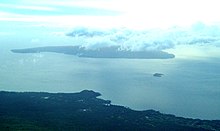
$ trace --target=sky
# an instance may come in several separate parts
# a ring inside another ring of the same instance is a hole
[[[187,26],[198,21],[206,23],[220,22],[220,18],[216,12],[220,12],[219,4],[218,0],[200,0],[202,1],[194,0],[128,0],[61,0],[40,0],[36,1],[32,0],[15,0],[11,1],[5,0],[0,0],[0,21],[11,21],[34,22],[44,22],[57,25],[58,24],[64,26],[75,26],[79,25],[103,27],[126,27],[139,29],[152,28],[164,28],[177,25],[178,26]]]
[[[217,54],[220,56],[219,52],[220,44],[220,18],[218,14],[220,11],[218,0],[150,0],[66,0],[12,0],[0,0],[0,31],[1,43],[14,43],[14,45],[19,45],[19,40],[22,44],[26,43],[27,47],[34,46],[40,46],[53,44],[56,45],[71,45],[75,43],[90,48],[96,48],[120,44],[122,49],[131,50],[162,50],[171,51],[171,53],[189,55],[199,55],[206,56],[210,54],[213,56]]]

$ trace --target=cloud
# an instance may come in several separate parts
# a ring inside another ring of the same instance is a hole
[[[67,32],[67,36],[71,36],[76,40],[81,42],[81,45],[87,48],[92,48],[94,49],[102,47],[111,46],[120,46],[120,49],[125,50],[162,50],[174,48],[177,45],[201,45],[199,46],[209,45],[220,46],[220,26],[214,25],[206,25],[200,22],[199,22],[192,25],[191,27],[187,28],[176,27],[170,28],[166,30],[159,29],[149,30],[133,30],[126,28],[102,29],[104,30],[92,28],[80,27],[74,28],[72,32],[68,33]]]
[[[6,2],[0,3],[0,22],[19,22],[19,24],[15,25],[13,26],[18,26],[18,25],[23,22],[27,22],[35,24],[36,23],[40,23],[43,25],[52,25],[56,28],[58,26],[65,28],[70,27],[83,25],[86,26],[103,26],[110,25],[115,23],[117,22],[111,22],[117,17],[118,13],[117,11],[105,9],[89,7],[83,6],[63,4],[59,5],[53,4],[45,4],[44,1],[39,1],[35,3],[33,3],[29,1],[18,0],[17,2]],[[46,2],[54,2],[46,0],[48,1]],[[5,26],[2,23],[1,26]]]
[[[173,43],[167,39],[165,38],[159,38],[156,33],[151,32],[141,31],[130,30],[125,28],[113,29],[106,29],[104,30],[87,28],[83,27],[78,27],[74,29],[73,30],[73,31],[67,34],[67,36],[71,36],[80,41],[83,41],[81,45],[87,48],[97,48],[109,46],[120,46],[121,51],[122,50],[161,50],[173,47]]]
[[[67,0],[40,0],[36,1],[26,0],[16,0],[12,1],[5,1],[0,4],[1,11],[16,14],[22,16],[13,18],[4,17],[0,16],[0,19],[6,21],[27,21],[31,22],[33,17],[33,20],[40,21],[38,20],[54,22],[58,21],[65,24],[73,23],[78,23],[82,26],[84,24],[108,26],[123,26],[141,29],[144,28],[158,27],[160,28],[169,27],[175,25],[187,26],[197,21],[212,22],[220,21],[219,17],[216,16],[216,12],[219,12],[218,4],[218,0],[204,0],[200,2],[185,0],[187,1],[175,0],[165,0],[167,1],[159,0],[150,1],[140,0],[128,0],[130,1],[122,0],[73,0],[75,1]],[[97,17],[91,18],[90,16],[114,16],[116,17],[111,17],[106,20],[104,17],[97,19]],[[83,21],[72,16],[88,16],[88,17]],[[54,17],[52,19],[48,18],[52,16]]]
[[[55,2],[50,3],[44,2],[41,1],[36,3],[32,2],[25,2],[19,1],[21,2],[13,3],[0,3],[0,5],[1,11],[22,15],[27,15],[50,16],[54,16],[77,15],[83,15],[100,16],[117,15],[119,12],[112,10],[105,9],[101,8],[96,8],[84,6],[77,5],[72,4],[68,5],[69,2],[65,3],[65,4],[61,2],[62,3],[53,4],[51,4]]]
[[[96,29],[89,28],[83,27],[75,27],[73,32],[67,33],[67,36],[80,37],[84,37],[82,36],[88,37],[101,36],[107,33],[104,33],[106,32]]]
[[[40,6],[26,5],[22,5],[8,4],[0,4],[0,6],[3,10],[3,8],[18,9],[32,10],[36,10],[49,11],[55,11],[56,9],[56,8],[45,6]]]

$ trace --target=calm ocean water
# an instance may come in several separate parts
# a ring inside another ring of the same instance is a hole
[[[141,60],[119,59],[96,59],[80,58],[68,55],[51,53],[29,54],[14,54],[9,51],[10,47],[5,48],[1,48],[0,57],[0,90],[15,91],[33,91],[56,92],[74,92],[89,89],[100,92],[102,94],[102,98],[112,100],[112,103],[127,106],[133,109],[143,110],[146,109],[154,109],[164,113],[170,113],[179,116],[206,119],[220,119],[220,59],[184,59],[179,58],[164,60]],[[164,73],[164,77],[154,77],[153,74],[157,72]]]

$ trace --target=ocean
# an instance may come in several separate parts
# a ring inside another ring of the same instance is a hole
[[[75,92],[87,89],[96,91],[102,94],[101,98],[111,100],[113,104],[123,105],[132,109],[141,110],[153,109],[168,114],[173,114],[177,116],[204,119],[220,119],[220,68],[220,58],[201,58],[189,59],[185,58],[163,59],[107,59],[85,58],[79,58],[75,56],[52,53],[22,54],[17,54],[10,52],[10,49],[18,47],[6,44],[0,48],[0,90],[9,91],[19,91],[24,92],[28,91],[45,92]],[[152,75],[155,73],[160,73],[165,74],[161,77],[156,77]],[[27,46],[23,45],[24,49]]]

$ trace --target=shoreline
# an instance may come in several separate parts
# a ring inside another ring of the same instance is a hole
[[[154,110],[145,110],[141,111],[133,110],[129,108],[124,106],[111,104],[111,100],[104,100],[98,97],[102,95],[97,92],[90,90],[82,90],[84,91],[73,93],[58,93],[36,92],[14,92],[0,91],[0,113],[1,121],[0,128],[6,128],[5,125],[12,124],[9,122],[13,122],[19,119],[23,119],[23,121],[17,123],[24,128],[33,129],[37,128],[28,128],[28,123],[42,129],[47,129],[52,130],[57,128],[62,129],[80,129],[84,130],[91,129],[109,129],[124,130],[128,129],[141,130],[145,129],[152,130],[161,130],[165,129],[169,130],[172,129],[177,130],[181,129],[186,130],[220,130],[220,120],[204,120],[178,117],[174,115],[168,114],[164,114]],[[12,129],[17,129],[17,128],[12,125]],[[44,123],[49,123],[49,125],[44,125]],[[53,125],[56,123],[61,123],[57,125]],[[66,124],[69,125],[66,128]],[[61,121],[65,121],[64,123]]]

